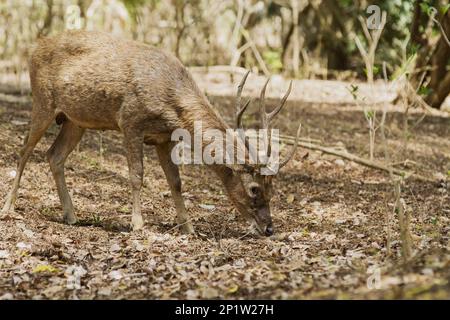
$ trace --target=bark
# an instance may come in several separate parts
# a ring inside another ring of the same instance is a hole
[[[53,5],[54,1],[52,0],[47,0],[47,11],[43,26],[39,29],[37,37],[40,38],[40,37],[48,35],[53,22]]]
[[[444,35],[441,35],[431,60],[432,66],[432,70],[430,74],[430,78],[429,89],[431,89],[430,94],[426,97],[425,101],[434,108],[439,109],[447,97],[450,93],[450,72],[446,69],[450,59],[450,47]],[[446,35],[450,35],[450,11],[448,11],[446,15],[442,18],[441,23],[444,31]]]
[[[423,17],[421,8],[420,4],[424,1],[422,0],[416,0],[414,8],[414,14],[412,23],[410,31],[411,35],[411,39],[412,43],[422,46],[426,46],[427,45],[427,41],[420,32],[420,27],[422,24]]]
[[[294,76],[298,77],[300,69],[300,41],[299,18],[299,11],[300,9],[298,0],[291,0],[292,13],[293,27],[293,56],[292,56]]]
[[[82,26],[83,30],[86,26],[87,24],[87,11],[90,6],[92,2],[92,0],[78,0],[78,5],[80,9],[80,17],[82,20]]]

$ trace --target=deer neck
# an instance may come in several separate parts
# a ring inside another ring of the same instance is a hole
[[[194,135],[194,138],[200,134],[205,138],[205,133],[209,130],[216,130],[221,133],[224,139],[230,139],[230,135],[227,135],[227,130],[231,128],[215,110],[204,96],[199,102],[197,95],[195,105],[199,107],[189,108],[184,109],[188,112],[183,116],[184,127]],[[236,190],[236,186],[240,183],[239,177],[235,174],[233,174],[233,170],[225,164],[215,164],[207,165],[219,178],[222,182],[225,188],[230,195]],[[193,147],[201,147],[202,150],[212,142],[208,139],[202,139],[201,143]],[[237,139],[234,135],[231,139]],[[192,100],[191,106],[194,105]]]

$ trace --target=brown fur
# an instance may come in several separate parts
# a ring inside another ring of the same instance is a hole
[[[175,57],[160,50],[137,42],[119,39],[103,33],[79,31],[69,31],[52,38],[45,38],[39,41],[32,54],[30,62],[30,76],[33,95],[33,105],[29,137],[22,150],[15,181],[2,212],[13,209],[22,173],[27,160],[36,145],[53,120],[62,125],[61,132],[47,154],[63,208],[65,221],[71,224],[76,222],[73,205],[67,190],[64,175],[64,162],[80,140],[85,129],[117,130],[123,133],[129,168],[133,202],[132,224],[136,230],[143,226],[140,205],[140,193],[143,172],[142,147],[143,142],[157,145],[157,152],[168,181],[177,208],[178,220],[185,232],[194,232],[188,218],[181,195],[181,184],[178,169],[170,160],[171,141],[170,137],[173,130],[183,128],[193,131],[194,121],[202,120],[204,130],[211,128],[225,131],[228,126],[208,102],[185,67]],[[239,172],[216,164],[213,169],[222,180],[231,199],[239,211],[246,215],[254,217],[258,208],[254,207],[255,201],[249,196]],[[267,200],[261,206],[268,208],[257,220],[262,229],[272,225]]]

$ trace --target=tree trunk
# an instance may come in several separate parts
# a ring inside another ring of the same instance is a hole
[[[53,0],[47,0],[47,11],[46,16],[44,21],[44,25],[42,27],[38,32],[38,33],[37,37],[40,38],[40,37],[48,35],[48,34],[50,31],[51,26],[53,22]]]
[[[435,51],[431,59],[432,66],[432,70],[430,74],[430,81],[429,85],[430,93],[424,100],[433,107],[439,109],[447,97],[450,93],[450,72],[446,69],[450,59],[450,47],[443,35],[441,35]],[[446,15],[441,19],[442,26],[446,34],[450,36],[450,11],[448,11]]]
[[[299,1],[297,0],[291,0],[292,13],[293,27],[293,36],[292,34],[293,42],[293,57],[292,62],[293,66],[294,76],[298,78],[300,70],[300,42],[299,17],[299,12],[300,10],[299,5]]]

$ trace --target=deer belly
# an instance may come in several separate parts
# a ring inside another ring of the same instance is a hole
[[[87,101],[78,101],[74,104],[68,103],[61,108],[57,108],[56,113],[62,113],[71,121],[80,127],[89,129],[108,130],[119,130],[116,118],[116,113],[113,107],[112,109],[110,104],[99,103],[93,104],[88,104]]]
[[[103,91],[85,90],[77,90],[76,94],[70,90],[64,90],[64,94],[56,102],[56,113],[63,113],[66,117],[77,125],[83,128],[106,130],[118,130],[119,128],[117,122],[116,115],[122,103],[123,98],[113,95],[109,95]]]

